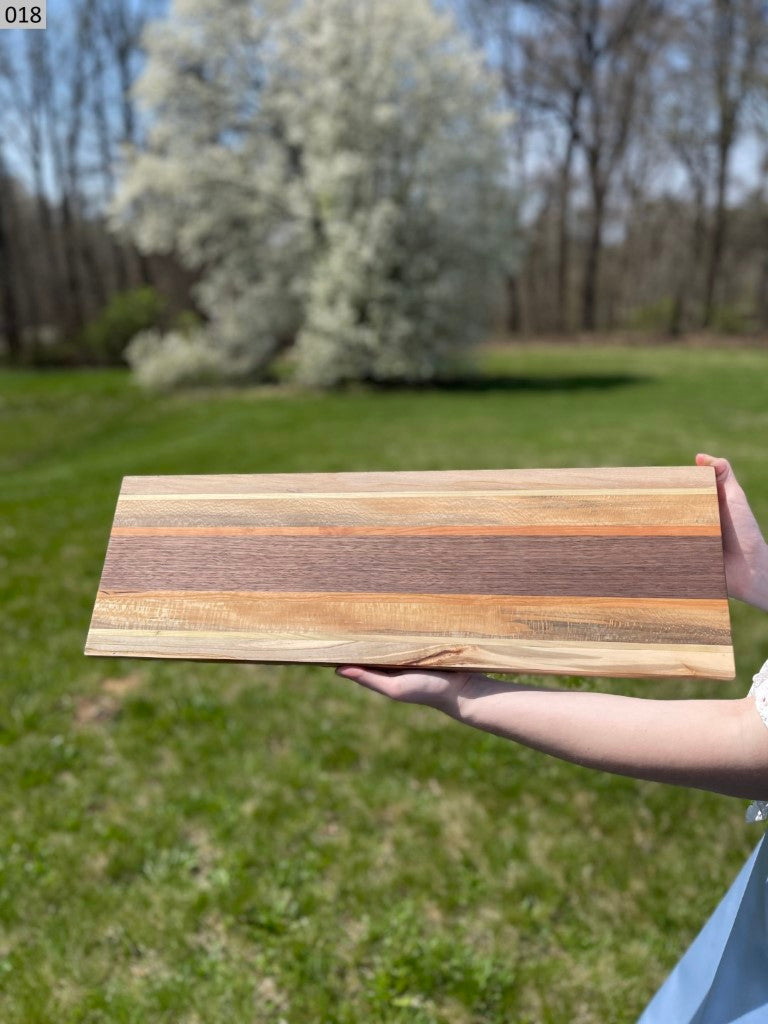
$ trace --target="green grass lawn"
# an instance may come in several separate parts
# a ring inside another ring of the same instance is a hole
[[[760,351],[538,347],[496,349],[483,357],[484,378],[445,390],[361,389],[330,395],[262,391],[146,397],[121,373],[0,373],[0,582],[4,645],[0,710],[0,1020],[5,1024],[128,1022],[316,1024],[322,1022],[601,1024],[632,1022],[707,917],[761,833],[742,822],[746,802],[592,773],[465,728],[430,710],[389,703],[324,669],[85,659],[82,649],[121,477],[125,474],[681,464],[703,449],[731,457],[762,521],[768,524],[768,355]],[[741,696],[768,651],[768,620],[752,609],[732,606],[739,679],[734,683],[565,679],[556,684],[657,696]]]

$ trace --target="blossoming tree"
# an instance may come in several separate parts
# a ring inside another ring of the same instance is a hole
[[[200,371],[217,376],[252,376],[264,371],[279,351],[291,346],[299,380],[326,386],[346,379],[423,380],[433,378],[452,357],[482,335],[503,273],[514,255],[514,205],[507,172],[506,124],[493,79],[448,15],[437,13],[427,0],[228,0],[174,0],[167,20],[155,25],[147,38],[148,60],[138,91],[150,117],[147,147],[130,157],[117,208],[139,245],[149,251],[173,248],[200,276],[198,299],[209,320],[196,336],[140,336],[129,350],[129,359],[146,379],[171,383]]]

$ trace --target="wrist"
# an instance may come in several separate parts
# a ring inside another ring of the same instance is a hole
[[[508,681],[501,682],[479,672],[469,674],[468,678],[455,697],[454,709],[448,713],[464,724],[471,725],[482,728],[488,715],[488,701],[482,698],[494,698],[511,691],[528,688],[522,685]],[[492,699],[490,703],[495,705],[496,701]]]
[[[467,722],[466,709],[483,690],[484,685],[493,682],[488,677],[479,672],[461,673],[461,679],[446,692],[442,694],[436,699],[429,702],[430,706],[461,722]]]

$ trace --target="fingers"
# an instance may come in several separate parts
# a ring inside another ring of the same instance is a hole
[[[336,670],[337,675],[354,680],[369,689],[395,699],[400,695],[400,687],[396,678],[384,672],[379,672],[358,666],[339,666]]]

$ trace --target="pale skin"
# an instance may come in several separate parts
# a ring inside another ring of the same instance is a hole
[[[478,672],[446,671],[387,671],[350,665],[337,668],[336,673],[397,701],[430,706],[462,722],[576,764],[630,777],[685,786],[748,799],[768,800],[768,729],[760,718],[751,695],[736,699],[658,700],[595,692],[571,691],[494,680]],[[768,546],[730,464],[722,458],[699,453],[696,464],[715,468],[721,514],[726,577],[729,596],[768,611]]]

